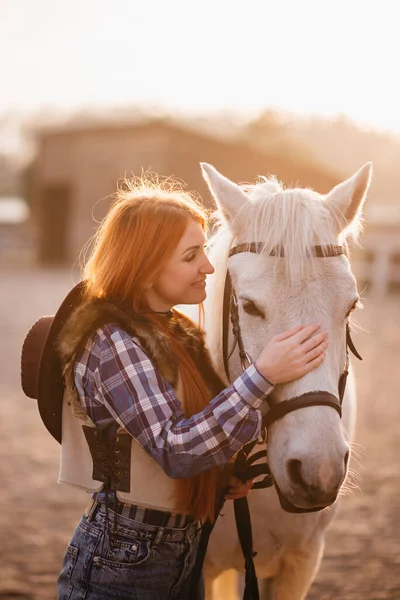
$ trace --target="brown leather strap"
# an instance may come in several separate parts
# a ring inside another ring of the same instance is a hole
[[[358,352],[351,337],[351,330],[349,322],[347,322],[346,325],[346,342],[347,346],[354,356],[360,360],[363,360],[361,356]]]
[[[334,408],[338,413],[340,417],[342,416],[341,406],[338,399],[334,395],[327,392],[310,392],[283,402],[273,405],[268,413],[263,417],[263,425],[267,427],[277,420],[283,417],[287,414],[295,410],[311,406],[318,406],[325,405]]]
[[[343,245],[315,245],[313,248],[313,256],[320,258],[331,257],[335,257],[345,253]],[[264,243],[260,242],[255,242],[251,243],[246,243],[238,245],[231,249],[228,256],[229,257],[242,252],[249,252],[258,254],[262,253]],[[268,256],[285,257],[284,250],[281,246],[273,249]]]
[[[227,271],[225,282],[223,304],[223,316],[222,341],[223,355],[224,367],[225,371],[228,381],[230,381],[229,363],[228,348],[229,328],[230,310],[230,302],[232,290],[232,286],[229,271]]]

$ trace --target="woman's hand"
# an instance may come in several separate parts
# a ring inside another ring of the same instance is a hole
[[[317,367],[322,363],[325,357],[325,351],[328,344],[327,339],[328,331],[320,331],[320,326],[316,324],[304,327],[299,326],[282,334],[274,336],[265,346],[256,362],[256,366],[262,375],[273,384],[279,384],[288,382],[303,376]]]
[[[249,493],[249,492],[253,485],[253,480],[249,480],[244,483],[238,478],[232,474],[229,481],[229,486],[227,494],[223,497],[227,500],[230,499],[234,500],[239,498],[246,497]]]

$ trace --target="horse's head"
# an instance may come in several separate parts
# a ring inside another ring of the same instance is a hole
[[[219,369],[223,373],[221,358],[221,327],[216,328],[218,309],[217,301],[221,298],[227,263],[237,299],[239,319],[244,349],[254,361],[270,338],[300,324],[318,323],[329,332],[329,343],[324,364],[302,378],[287,384],[277,386],[273,394],[273,403],[280,403],[317,391],[339,398],[338,383],[346,363],[346,324],[358,301],[357,287],[346,254],[315,256],[315,247],[327,248],[346,243],[346,237],[357,230],[360,220],[360,213],[370,181],[372,165],[366,164],[351,178],[337,186],[324,197],[309,189],[284,189],[275,179],[266,179],[254,186],[240,187],[217,172],[211,165],[202,164],[203,172],[221,212],[222,224],[212,243],[211,257],[216,267],[206,307],[206,319],[211,314],[212,322],[207,326],[208,344]],[[272,423],[268,432],[268,461],[280,495],[298,508],[309,509],[330,505],[336,498],[346,475],[349,456],[349,448],[338,412],[329,406],[310,406],[297,409]],[[227,259],[229,246],[261,242],[261,252],[240,252]],[[240,364],[235,351],[229,363],[232,377],[240,374]]]

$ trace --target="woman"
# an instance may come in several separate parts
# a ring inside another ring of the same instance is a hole
[[[133,180],[118,196],[95,236],[93,248],[84,271],[85,299],[65,323],[57,344],[63,364],[68,403],[64,401],[60,481],[76,485],[93,494],[93,500],[81,520],[68,546],[58,584],[59,599],[148,599],[187,598],[202,522],[214,518],[214,504],[221,481],[222,466],[232,460],[237,450],[260,434],[262,400],[279,384],[300,377],[322,363],[327,342],[325,332],[318,332],[318,325],[300,326],[269,341],[256,361],[226,390],[212,367],[201,331],[186,317],[172,307],[179,304],[199,304],[206,298],[205,281],[214,270],[205,253],[206,213],[187,193]],[[245,495],[251,486],[231,479],[227,499]]]

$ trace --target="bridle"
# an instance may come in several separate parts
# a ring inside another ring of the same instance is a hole
[[[270,408],[263,421],[264,426],[269,426],[289,413],[304,407],[325,405],[334,408],[342,417],[342,404],[346,386],[349,366],[349,349],[359,360],[363,360],[357,351],[351,338],[349,321],[346,321],[346,359],[344,369],[339,378],[338,387],[338,397],[326,391],[309,392],[283,402],[275,403],[271,397],[267,396],[266,400]],[[229,381],[229,359],[237,344],[242,370],[246,369],[252,361],[244,348],[240,325],[237,299],[228,268],[225,282],[223,312],[223,357],[225,371]],[[345,253],[342,245],[314,245],[313,250],[313,256],[319,258],[337,257]],[[229,252],[228,259],[237,254],[245,252],[260,254],[263,248],[263,243],[248,243],[235,246]],[[230,319],[234,338],[234,346],[228,355],[229,318]],[[284,249],[273,249],[268,256],[284,257]]]
[[[309,392],[282,402],[275,402],[273,394],[266,397],[269,410],[263,418],[263,440],[267,440],[267,429],[270,425],[293,411],[312,406],[327,406],[332,408],[342,417],[342,406],[349,369],[349,349],[358,359],[362,360],[352,341],[348,319],[346,325],[346,358],[343,372],[339,376],[337,396],[325,391],[317,391]],[[229,381],[229,359],[237,345],[242,370],[246,369],[252,361],[244,348],[239,318],[238,304],[228,268],[225,283],[223,307],[223,358],[225,371]],[[259,458],[268,456],[266,450],[251,454],[256,442],[250,442],[238,453],[235,466],[236,474],[244,481],[265,473],[264,480],[254,483],[253,488],[269,487],[275,484],[282,508],[288,512],[312,512],[321,508],[307,509],[300,509],[289,502],[281,493],[274,480],[267,464],[254,464]],[[319,258],[337,257],[345,253],[342,245],[315,245],[312,249],[313,256]],[[245,252],[260,254],[263,249],[263,243],[248,243],[235,246],[229,252],[228,259],[237,254]],[[231,321],[234,344],[232,350],[228,353],[229,320]],[[268,256],[284,257],[284,250],[274,248]]]
[[[274,403],[270,396],[265,397],[270,409],[263,420],[264,432],[262,439],[263,449],[253,453],[257,440],[247,444],[237,453],[234,467],[235,473],[243,482],[263,475],[263,480],[253,483],[253,489],[257,489],[275,486],[282,507],[286,512],[303,513],[319,511],[322,507],[307,509],[298,508],[285,498],[274,481],[267,462],[254,464],[261,459],[267,459],[267,451],[265,447],[267,427],[291,412],[305,407],[326,405],[335,409],[342,417],[342,407],[349,367],[349,350],[358,358],[362,360],[351,339],[349,324],[346,320],[346,357],[344,369],[339,378],[338,387],[338,397],[325,391],[307,393],[283,402]],[[251,359],[245,351],[240,326],[238,304],[228,268],[225,283],[223,306],[223,357],[225,373],[230,382],[229,359],[237,345],[242,371],[251,364]],[[234,500],[235,519],[240,543],[245,562],[245,579],[244,600],[259,600],[259,593],[254,558],[252,531],[248,502],[246,497]],[[200,578],[209,537],[215,524],[207,522],[203,528],[193,578],[195,589]],[[335,257],[344,254],[342,245],[314,245],[313,256],[321,258]],[[236,254],[246,252],[261,254],[264,245],[260,243],[248,243],[235,246],[229,252],[228,259]],[[228,355],[229,320],[231,321],[234,344]],[[284,257],[284,249],[273,249],[268,256]],[[224,501],[222,496],[216,510],[216,519],[222,508]]]

